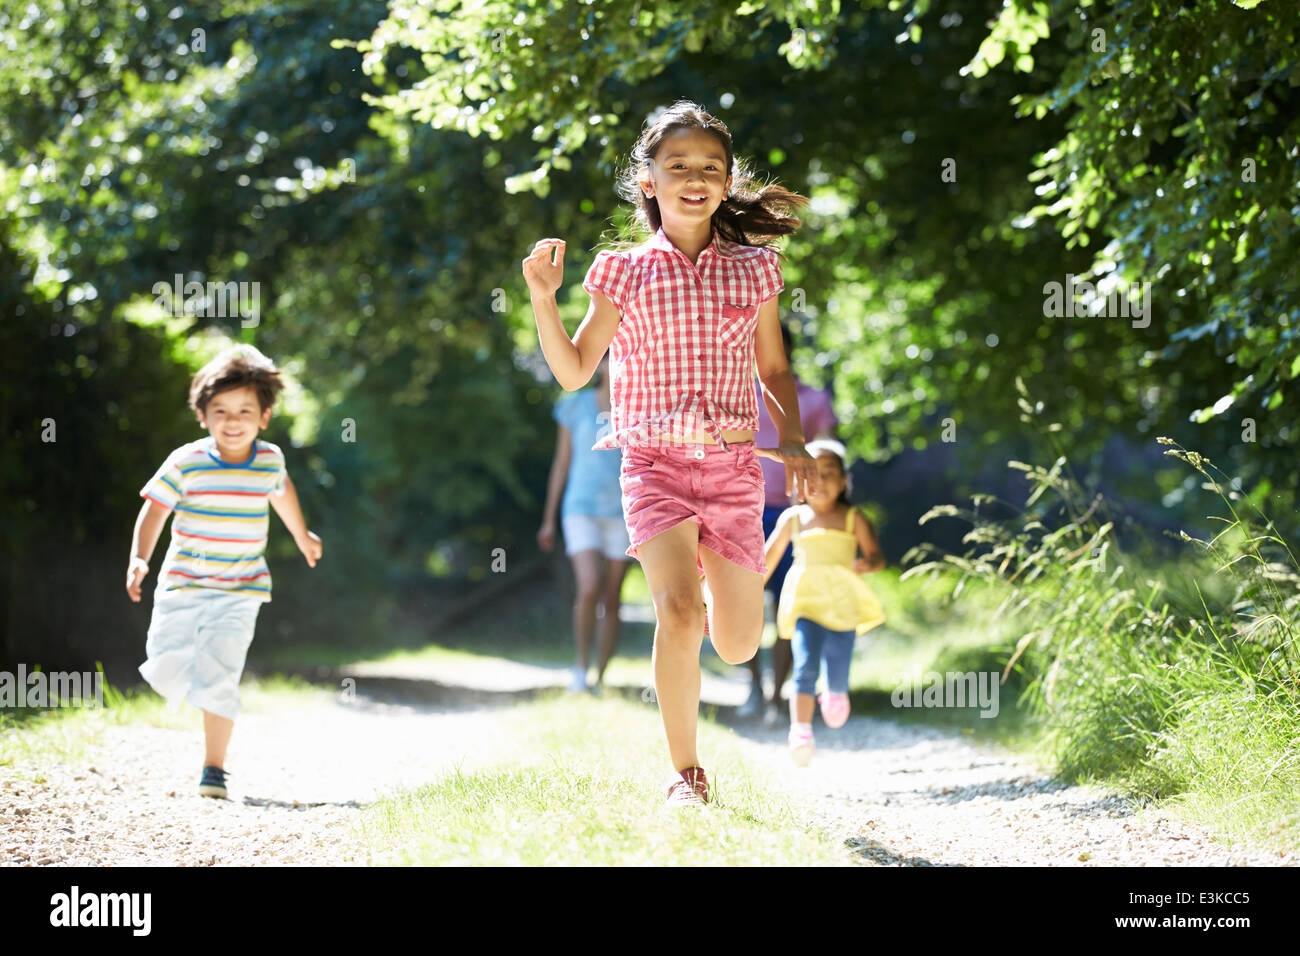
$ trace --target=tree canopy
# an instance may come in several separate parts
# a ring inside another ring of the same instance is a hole
[[[954,0],[770,3],[287,0],[278,4],[57,0],[0,4],[0,307],[0,425],[4,433],[7,632],[79,633],[75,616],[120,597],[117,569],[94,571],[122,554],[141,486],[171,447],[196,436],[183,396],[188,375],[224,341],[247,339],[288,368],[294,383],[268,437],[285,443],[306,511],[346,544],[350,560],[319,568],[337,576],[315,613],[328,618],[346,596],[383,601],[396,584],[481,579],[497,546],[521,554],[530,547],[555,434],[548,407],[558,391],[540,359],[519,262],[539,237],[566,236],[571,253],[561,313],[573,329],[586,308],[579,284],[596,243],[628,221],[612,181],[647,116],[681,96],[694,99],[728,123],[740,155],[812,200],[802,229],[789,239],[782,309],[801,334],[796,371],[832,388],[851,451],[878,464],[952,444],[951,482],[972,489],[1007,457],[1030,459],[1044,444],[1020,417],[1041,402],[1057,436],[1154,516],[1190,516],[1185,472],[1153,448],[1160,433],[1209,455],[1289,527],[1296,527],[1297,219],[1300,152],[1295,2],[1176,5]],[[180,275],[185,281],[258,283],[258,322],[208,313],[164,314],[153,288]],[[64,559],[47,585],[81,595],[50,610],[49,592],[24,585],[16,555]],[[1116,469],[1115,442],[1131,450]],[[884,506],[910,507],[902,491]]]

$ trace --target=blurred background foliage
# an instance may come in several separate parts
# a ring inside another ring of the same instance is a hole
[[[954,546],[957,522],[915,523],[932,505],[978,489],[1019,500],[1025,479],[1004,464],[1051,453],[1023,423],[1017,375],[1069,447],[1082,485],[1119,503],[1124,527],[1204,527],[1186,470],[1160,454],[1156,434],[1207,454],[1294,536],[1300,317],[1295,222],[1300,212],[1300,76],[1294,2],[1201,5],[991,2],[601,3],[291,0],[279,2],[0,1],[0,402],[5,490],[0,660],[62,664],[139,659],[149,612],[121,593],[138,490],[172,448],[201,434],[184,402],[189,374],[226,342],[249,340],[284,366],[294,382],[265,437],[284,446],[311,527],[325,539],[325,560],[310,572],[281,528],[271,533],[275,592],[259,640],[366,645],[404,609],[427,615],[487,578],[495,547],[516,567],[531,561],[553,439],[556,386],[540,359],[520,261],[540,237],[564,236],[570,253],[560,308],[572,331],[586,309],[579,284],[595,246],[624,222],[611,176],[650,113],[684,95],[718,114],[760,171],[813,198],[804,228],[789,240],[783,313],[797,331],[796,372],[831,389],[855,465],[855,498],[871,504],[892,561],[923,539]],[[183,280],[259,283],[260,320],[160,314],[153,286]],[[1045,316],[1045,285],[1067,279],[1150,289],[1149,325],[1079,302],[1079,315]]]

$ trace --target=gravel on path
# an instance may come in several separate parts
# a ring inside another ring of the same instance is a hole
[[[736,725],[747,751],[774,771],[775,779],[862,864],[892,866],[1169,866],[1298,865],[1298,854],[1228,846],[1203,829],[1171,819],[1168,813],[1094,786],[1071,785],[1053,780],[1029,761],[991,745],[977,743],[955,732],[857,715],[837,731],[815,723],[816,751],[809,768],[794,767],[786,749],[786,728]]]
[[[363,807],[386,793],[436,780],[456,765],[469,770],[493,753],[499,713],[516,702],[500,685],[429,702],[381,702],[360,694],[349,703],[323,693],[315,702],[267,713],[246,712],[238,719],[230,753],[231,799],[222,802],[197,796],[202,733],[137,724],[101,724],[82,758],[33,766],[22,763],[0,768],[0,866],[49,865],[349,865],[369,862],[350,832]],[[1225,845],[1207,831],[1099,787],[1062,784],[1016,754],[929,726],[856,715],[839,731],[816,724],[818,750],[809,768],[794,768],[785,749],[785,728],[733,723],[743,747],[858,862],[870,865],[1082,866],[1297,865],[1297,854]]]
[[[144,866],[341,865],[364,863],[348,833],[364,805],[395,789],[430,782],[456,764],[469,768],[490,740],[500,704],[442,710],[373,701],[360,696],[347,704],[323,694],[320,702],[294,710],[243,714],[237,719],[228,761],[230,799],[216,800],[197,795],[202,758],[202,731],[166,729],[143,724],[102,726],[83,758],[70,762],[0,767],[0,865]]]

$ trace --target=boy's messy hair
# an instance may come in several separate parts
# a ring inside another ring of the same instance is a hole
[[[767,246],[772,238],[793,233],[801,224],[789,211],[808,202],[807,198],[776,183],[760,185],[745,162],[735,157],[730,132],[724,123],[690,100],[682,99],[666,109],[648,118],[625,166],[619,172],[615,186],[619,195],[636,206],[635,220],[645,239],[659,230],[663,223],[657,197],[646,197],[639,184],[639,175],[650,166],[667,135],[679,130],[700,129],[714,134],[722,145],[732,181],[730,191],[712,217],[713,230],[723,239],[744,245]]]
[[[837,460],[841,473],[845,479],[845,485],[836,501],[851,507],[850,494],[852,486],[852,478],[847,467],[847,452],[844,445],[833,439],[818,439],[805,444],[805,449],[814,460],[824,453],[829,453]]]
[[[204,411],[212,398],[220,392],[252,385],[256,390],[260,408],[264,411],[273,406],[277,397],[284,387],[280,372],[271,360],[253,346],[246,344],[240,344],[222,352],[197,372],[192,381],[189,394],[189,406],[197,412]]]

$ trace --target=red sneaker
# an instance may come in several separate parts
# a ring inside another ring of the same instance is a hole
[[[668,789],[667,802],[668,806],[703,806],[708,803],[709,795],[708,782],[704,771],[698,767],[691,767],[682,771],[672,779]]]

